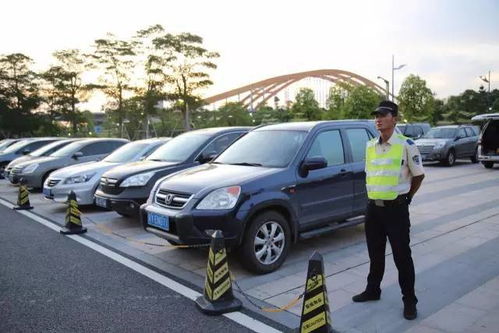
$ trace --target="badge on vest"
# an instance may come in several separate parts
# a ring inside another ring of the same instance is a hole
[[[420,160],[419,155],[416,155],[412,157],[413,161],[417,164],[420,164]]]

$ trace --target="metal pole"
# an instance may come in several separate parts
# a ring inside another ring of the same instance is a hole
[[[394,85],[395,87],[394,78],[394,55],[392,55],[392,101],[394,101]]]

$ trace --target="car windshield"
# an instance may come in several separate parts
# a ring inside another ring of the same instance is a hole
[[[74,142],[56,151],[49,155],[49,156],[56,157],[61,157],[68,156],[73,153],[78,151],[86,144],[83,142]]]
[[[15,141],[11,139],[5,139],[0,142],[0,151],[2,151],[6,149],[10,144],[11,146],[12,141]]]
[[[307,135],[307,132],[301,131],[271,130],[257,130],[249,133],[237,141],[221,154],[213,163],[257,166],[282,168],[288,165],[301,147]]]
[[[195,133],[187,133],[176,137],[159,147],[159,148],[146,158],[146,160],[164,161],[171,162],[183,162],[197,150],[203,144],[209,140],[211,136]]]
[[[6,148],[3,152],[4,153],[13,153],[20,149],[32,141],[26,140],[22,140],[18,142],[17,142]]]
[[[140,142],[132,142],[127,144],[126,144],[113,152],[113,153],[106,157],[103,161],[107,162],[116,163],[122,163],[130,161],[139,153],[146,147],[150,145],[148,143]]]
[[[56,147],[62,145],[60,144],[64,144],[60,141],[56,141],[39,148],[28,155],[36,157],[44,156],[49,152]]]
[[[399,128],[400,132],[403,133],[405,132],[406,126],[407,125],[397,125],[397,128]]]
[[[456,136],[457,130],[456,128],[434,128],[429,131],[422,137],[427,138],[453,138]]]

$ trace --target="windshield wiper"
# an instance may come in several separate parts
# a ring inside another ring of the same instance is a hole
[[[150,161],[157,161],[164,162],[164,160],[160,159],[147,159]]]
[[[262,166],[262,164],[256,163],[241,162],[239,163],[228,163],[231,165],[249,166],[253,166],[257,167],[258,166]]]

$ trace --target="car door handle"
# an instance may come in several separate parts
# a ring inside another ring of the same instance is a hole
[[[349,172],[345,169],[341,169],[339,173],[339,175],[343,177],[347,175]]]

